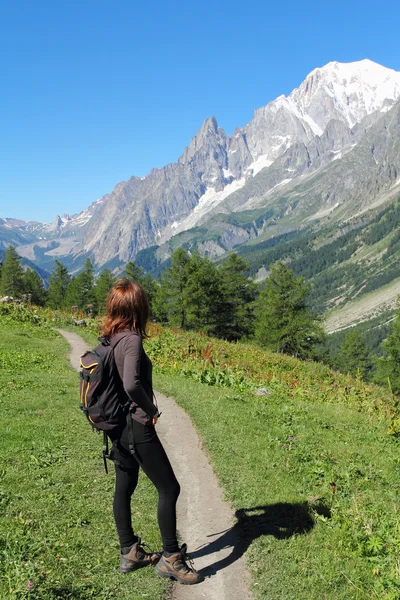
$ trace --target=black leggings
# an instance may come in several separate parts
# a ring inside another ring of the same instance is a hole
[[[179,551],[176,533],[176,504],[180,491],[180,487],[164,449],[154,429],[146,433],[143,425],[134,423],[135,439],[146,440],[135,443],[136,450],[142,469],[157,489],[159,497],[158,508],[158,521],[162,539],[164,551],[173,553]],[[131,510],[131,497],[136,488],[139,474],[139,463],[126,454],[127,439],[125,430],[120,439],[121,456],[126,459],[115,464],[116,476],[116,482],[113,508],[115,521],[121,548],[130,547],[137,539],[132,529]]]

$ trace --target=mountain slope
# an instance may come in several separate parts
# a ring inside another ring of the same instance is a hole
[[[217,257],[236,247],[246,249],[249,259],[254,245],[254,258],[250,262],[255,274],[264,264],[258,264],[259,243],[289,232],[299,233],[331,228],[330,236],[334,236],[357,215],[391,202],[397,193],[399,166],[399,124],[400,73],[365,60],[355,63],[343,64],[335,62],[314,70],[288,97],[282,96],[256,111],[252,122],[228,136],[218,125],[214,117],[207,119],[177,162],[152,171],[144,178],[132,177],[78,215],[57,217],[52,224],[0,223],[0,243],[10,244],[10,235],[20,254],[50,270],[55,258],[62,259],[71,271],[78,270],[88,255],[100,269],[104,265],[114,268],[133,258],[152,268],[170,255],[173,248],[182,243],[189,248],[197,246],[202,253]]]
[[[332,63],[311,73],[299,88],[293,91],[288,98],[282,96],[255,112],[252,122],[241,130],[236,130],[233,136],[226,136],[214,118],[207,119],[198,133],[176,164],[152,170],[146,178],[131,178],[128,182],[119,184],[94,218],[89,221],[83,248],[94,254],[96,261],[102,263],[118,255],[121,260],[128,260],[140,250],[151,245],[163,243],[177,233],[193,226],[212,211],[216,211],[223,204],[230,213],[232,194],[251,185],[251,180],[262,170],[268,169],[268,182],[264,177],[262,192],[300,176],[310,167],[315,168],[337,158],[342,150],[359,141],[365,132],[400,96],[400,74],[366,60],[349,64]]]

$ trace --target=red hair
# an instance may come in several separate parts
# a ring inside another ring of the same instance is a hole
[[[143,338],[147,337],[146,329],[149,313],[149,303],[145,292],[141,285],[124,278],[116,281],[109,292],[106,304],[106,316],[102,330],[103,337],[109,337],[117,333],[128,329],[136,332]]]

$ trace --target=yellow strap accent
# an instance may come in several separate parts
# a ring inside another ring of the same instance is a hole
[[[84,405],[86,408],[87,406],[87,397],[90,385],[90,383],[89,381],[86,390]],[[89,374],[91,374],[96,366],[99,364],[97,363],[96,363],[93,365],[95,366],[91,365],[93,368],[90,370]],[[88,416],[90,422],[91,421],[93,425],[94,423],[90,416]]]
[[[91,365],[86,365],[82,363],[82,360],[80,360],[80,363],[82,367],[86,369],[89,369],[93,368],[99,364],[98,362],[90,364]]]

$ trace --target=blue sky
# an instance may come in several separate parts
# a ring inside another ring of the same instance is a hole
[[[231,1],[156,1],[144,3],[133,0],[71,0],[64,2],[37,0],[3,0],[0,4],[0,113],[1,117],[0,152],[0,216],[50,222],[56,214],[79,212],[131,175],[143,176],[151,169],[176,160],[206,117],[213,115],[228,134],[251,120],[254,109],[297,87],[311,70],[332,60],[348,62],[367,58],[400,71],[400,51],[398,41],[400,3],[390,0],[380,6],[367,0],[338,0],[334,3],[289,1],[270,3],[265,0]]]

